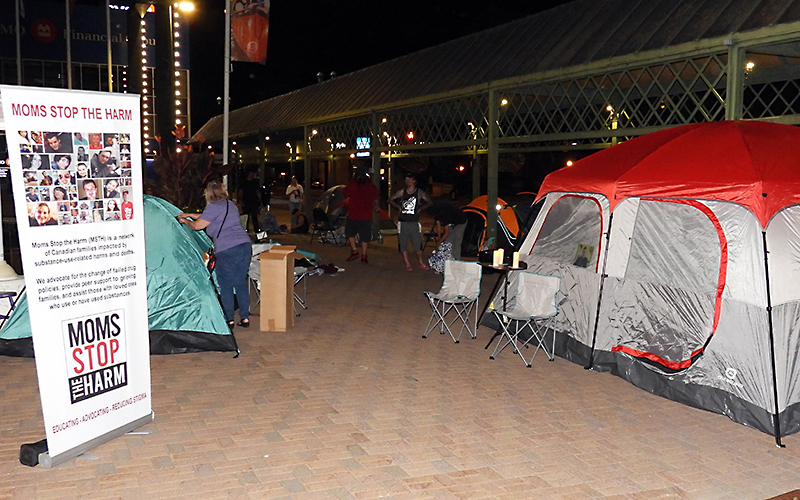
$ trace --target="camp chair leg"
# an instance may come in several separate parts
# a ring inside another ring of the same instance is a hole
[[[438,301],[425,294],[429,301],[429,304],[432,310],[432,313],[427,326],[424,333],[423,332],[422,338],[427,338],[430,332],[439,325],[442,320],[441,315],[438,309]]]
[[[501,326],[500,337],[498,340],[494,350],[490,356],[490,359],[495,359],[497,355],[501,352],[508,346],[513,344],[515,353],[519,353],[519,347],[517,344],[517,331],[508,331],[511,325],[510,321],[508,321],[500,314],[496,311],[491,311],[496,317]]]
[[[249,280],[251,289],[251,295],[255,295],[256,301],[252,308],[253,310],[257,310],[260,303],[260,285],[258,281],[254,279],[250,278]]]
[[[527,328],[531,331],[531,336],[525,342],[520,345],[520,349],[524,347],[526,348],[532,345],[536,346],[529,360],[523,359],[529,368],[540,348],[543,351],[550,361],[554,361],[554,335],[555,331],[552,327],[552,320],[539,324],[534,319],[525,323],[519,330],[520,332]],[[549,351],[546,344],[548,329],[552,335],[551,349]]]

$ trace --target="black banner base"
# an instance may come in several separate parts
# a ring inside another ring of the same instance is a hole
[[[20,448],[20,454],[19,459],[21,464],[31,467],[34,467],[39,464],[39,455],[48,451],[47,444],[47,440],[43,439],[35,443],[23,444]]]

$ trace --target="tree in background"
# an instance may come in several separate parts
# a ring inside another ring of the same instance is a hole
[[[166,200],[186,212],[201,211],[204,205],[203,193],[206,185],[211,180],[218,179],[227,174],[234,164],[220,165],[214,163],[214,155],[206,152],[197,153],[190,147],[184,147],[181,152],[174,152],[156,156],[153,162],[153,169],[157,178],[144,177],[144,190],[145,194],[156,196]]]

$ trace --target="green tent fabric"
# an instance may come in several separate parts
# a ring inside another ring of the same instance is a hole
[[[235,338],[226,323],[215,284],[210,280],[201,255],[212,245],[205,232],[197,232],[179,224],[175,217],[181,211],[161,198],[146,196],[143,201],[144,209],[150,348],[152,354],[166,354],[212,350],[238,352]],[[32,356],[31,335],[26,296],[23,296],[0,331],[0,354],[18,356]]]
[[[13,311],[2,325],[2,329],[0,329],[0,354],[19,357],[32,357],[33,355],[27,300],[26,295],[23,289],[15,304]]]

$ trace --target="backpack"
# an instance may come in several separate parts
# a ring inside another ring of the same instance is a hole
[[[452,243],[445,241],[440,244],[437,250],[434,251],[428,261],[430,267],[437,274],[443,274],[445,261],[449,259],[453,260],[452,249]]]

